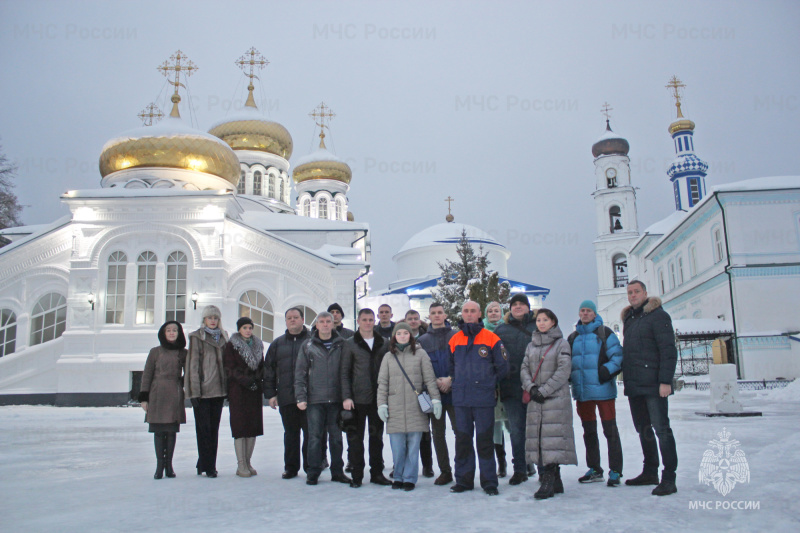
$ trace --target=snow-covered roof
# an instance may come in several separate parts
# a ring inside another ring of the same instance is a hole
[[[50,224],[31,226],[27,228],[35,227],[38,230],[5,246],[0,249],[0,254],[4,254],[48,233],[70,223],[72,219],[72,215],[70,214],[62,217]]]
[[[498,242],[495,238],[488,233],[476,227],[460,223],[451,223],[447,222],[431,226],[419,232],[410,238],[400,249],[396,255],[398,255],[409,250],[431,246],[446,244],[457,244],[461,238],[462,230],[466,230],[467,237],[470,243],[478,245],[486,245],[499,247],[505,249],[506,247]]]
[[[357,231],[366,230],[370,227],[365,223],[342,221],[335,221],[281,213],[275,213],[263,211],[246,211],[240,215],[242,220],[248,226],[268,231],[322,230],[331,231]]]
[[[238,121],[252,121],[257,120],[268,123],[276,123],[276,122],[268,119],[256,108],[245,106],[240,110],[230,114],[212,124],[209,128],[209,131],[221,125]]]
[[[686,335],[709,334],[720,333],[733,333],[733,327],[731,322],[717,319],[679,319],[671,321],[677,336]]]
[[[194,196],[214,196],[233,195],[233,193],[224,189],[216,190],[190,190],[179,188],[136,188],[111,187],[107,188],[73,190],[67,191],[62,197],[63,199],[82,198],[149,197]]]
[[[40,232],[51,225],[47,224],[40,224],[36,225],[21,226],[11,227],[0,230],[0,235],[27,235]]]
[[[125,131],[106,142],[102,149],[102,152],[120,143],[134,139],[164,137],[179,138],[200,138],[218,143],[226,148],[230,149],[227,143],[214,136],[197,129],[193,128],[185,123],[179,118],[167,116],[160,123],[150,126],[145,126]]]
[[[727,192],[746,191],[767,190],[800,189],[800,176],[775,176],[773,177],[766,177],[756,178],[725,184],[719,185],[712,187],[711,192]]]
[[[644,233],[652,235],[664,235],[670,231],[689,215],[687,211],[675,211],[661,220],[656,222],[644,230]]]
[[[325,161],[334,161],[346,164],[344,161],[326,149],[321,148],[316,151],[301,157],[294,162],[295,168],[301,165],[314,162]]]
[[[608,129],[597,139],[596,143],[604,140],[611,139],[624,139],[622,136],[616,133],[611,130]]]

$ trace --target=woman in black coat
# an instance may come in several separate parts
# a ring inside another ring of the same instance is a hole
[[[236,474],[241,477],[249,477],[258,473],[250,464],[257,436],[263,435],[262,397],[262,381],[264,373],[264,350],[262,341],[253,334],[253,321],[248,317],[241,317],[237,322],[238,332],[232,335],[224,350],[223,362],[227,379],[230,422],[238,465]]]

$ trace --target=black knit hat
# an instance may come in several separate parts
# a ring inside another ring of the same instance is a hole
[[[329,312],[329,313],[333,310],[338,310],[341,314],[344,319],[345,315],[344,312],[341,306],[337,303],[333,303],[327,308],[327,312]]]
[[[530,311],[530,303],[527,296],[523,293],[516,293],[510,300],[509,305],[512,306],[515,302],[519,302],[524,304]]]
[[[250,317],[244,316],[245,317],[240,317],[237,321],[236,326],[237,324],[237,331],[238,331],[245,325],[250,324],[248,325],[254,326],[254,323]]]

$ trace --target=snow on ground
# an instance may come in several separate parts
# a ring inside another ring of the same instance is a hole
[[[479,490],[457,496],[421,477],[416,490],[408,493],[368,484],[357,490],[329,481],[330,473],[324,472],[317,487],[306,486],[304,476],[282,481],[282,428],[278,412],[265,408],[265,436],[258,439],[252,463],[260,475],[247,479],[238,478],[226,409],[223,413],[217,479],[195,476],[196,449],[191,408],[186,411],[190,421],[179,433],[175,455],[176,479],[154,480],[153,444],[139,408],[59,408],[43,406],[0,407],[0,518],[3,532],[30,531],[150,531],[156,529],[197,532],[262,531],[344,531],[357,528],[370,533],[384,531],[532,532],[539,531],[726,531],[799,530],[800,516],[795,508],[800,492],[796,471],[800,459],[800,399],[793,388],[765,393],[744,392],[739,396],[747,409],[763,411],[763,418],[705,418],[694,414],[708,407],[708,392],[685,390],[670,399],[670,413],[679,451],[678,494],[660,498],[650,495],[651,487],[608,487],[600,483],[581,485],[576,480],[586,470],[580,421],[573,419],[580,466],[562,467],[566,493],[542,502],[531,498],[538,485],[535,479],[514,488],[502,479],[499,497],[488,497]],[[703,452],[725,427],[730,431],[749,461],[750,483],[736,485],[726,497],[697,480]],[[620,398],[616,404],[625,457],[624,477],[633,477],[641,471],[641,450],[631,423],[627,400]],[[384,453],[388,471],[392,462],[387,438]],[[607,467],[602,436],[603,466]]]

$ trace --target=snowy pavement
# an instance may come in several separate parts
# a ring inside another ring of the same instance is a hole
[[[282,481],[282,428],[278,412],[265,408],[265,436],[258,439],[252,462],[260,475],[247,479],[236,478],[234,453],[226,409],[223,414],[217,480],[194,475],[196,449],[191,408],[186,410],[189,421],[178,436],[175,457],[176,479],[153,480],[155,464],[152,437],[147,431],[140,408],[59,408],[43,406],[0,407],[0,529],[5,532],[150,531],[156,529],[193,532],[347,530],[415,532],[426,531],[553,533],[559,531],[605,532],[610,531],[800,531],[798,468],[800,460],[800,382],[780,391],[741,393],[745,409],[763,411],[763,418],[705,418],[694,414],[708,408],[708,392],[682,391],[671,398],[670,413],[679,453],[678,494],[660,498],[650,495],[651,487],[606,487],[604,483],[581,485],[576,479],[586,471],[580,421],[573,418],[580,466],[562,467],[566,493],[549,500],[535,501],[532,496],[538,485],[535,479],[514,488],[503,478],[499,497],[488,497],[480,490],[458,495],[433,485],[433,480],[420,477],[416,490],[408,493],[366,483],[360,490],[330,482],[329,471],[324,472],[317,487],[306,486],[304,476]],[[700,459],[725,427],[745,454],[750,472],[750,483],[739,483],[726,496],[699,481]],[[625,457],[624,478],[636,476],[641,470],[641,452],[624,397],[616,401]],[[385,438],[386,474],[392,462],[390,449]],[[604,442],[601,436],[602,464],[607,467]]]

